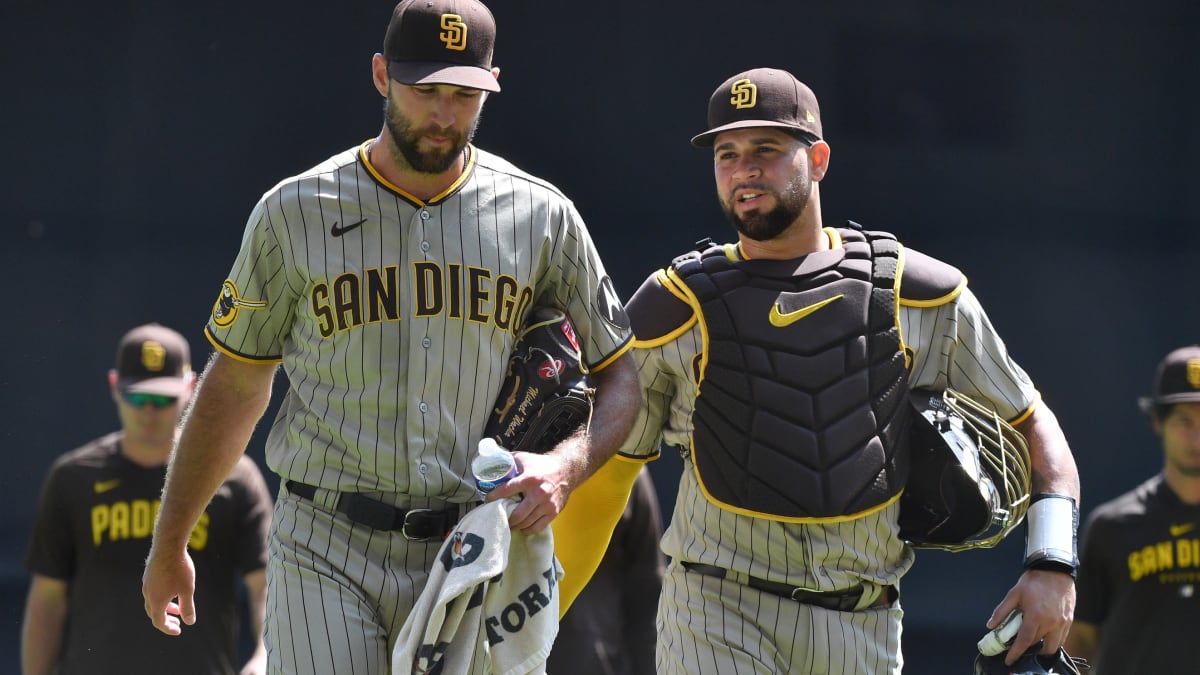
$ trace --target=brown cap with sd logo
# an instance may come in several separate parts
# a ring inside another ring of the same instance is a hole
[[[1145,412],[1150,412],[1154,406],[1184,402],[1200,402],[1200,345],[1192,345],[1177,349],[1169,353],[1158,366],[1154,380],[1151,396],[1139,398],[1139,406]]]
[[[395,6],[384,40],[383,55],[389,62],[388,75],[399,83],[411,85],[446,84],[496,92],[501,90],[491,71],[497,25],[489,9],[477,0],[404,0]]]
[[[786,71],[769,68],[758,68],[734,75],[719,86],[710,97],[708,108],[708,130],[692,138],[691,143],[698,147],[712,147],[714,136],[726,130],[755,127],[778,127],[798,130],[815,140],[823,137],[817,100],[811,89]]]

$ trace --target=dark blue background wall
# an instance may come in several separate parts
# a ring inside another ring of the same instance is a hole
[[[1158,469],[1161,455],[1134,407],[1162,353],[1200,338],[1196,305],[1200,177],[1200,9],[1188,0],[1074,3],[1017,2],[991,6],[943,1],[826,3],[774,0],[571,3],[504,0],[492,3],[501,29],[496,54],[505,91],[489,100],[477,143],[562,186],[586,217],[623,295],[701,236],[732,237],[715,206],[709,157],[686,140],[703,127],[707,96],[726,76],[754,66],[784,66],[812,85],[820,98],[833,167],[822,188],[827,223],[848,219],[897,232],[906,243],[963,267],[1017,359],[1032,374],[1072,440],[1084,481],[1084,512]],[[387,2],[97,3],[9,0],[0,7],[0,146],[2,152],[0,269],[7,271],[10,307],[0,374],[0,415],[7,467],[0,475],[0,670],[16,669],[19,624],[27,578],[20,562],[41,479],[53,458],[116,425],[104,378],[121,332],[151,319],[179,328],[191,339],[198,368],[209,351],[200,331],[235,253],[249,208],[276,181],[377,133],[381,106],[368,72],[392,6]],[[1019,572],[1020,544],[1015,537],[994,551],[957,554],[922,553],[904,585],[908,673],[963,672],[987,616]],[[664,500],[671,501],[677,463],[667,458],[652,467]],[[249,451],[261,462],[261,437]]]

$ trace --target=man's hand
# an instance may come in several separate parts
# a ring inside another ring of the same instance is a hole
[[[1019,608],[1023,614],[1023,623],[1005,658],[1005,663],[1011,665],[1032,646],[1040,640],[1044,641],[1040,654],[1054,654],[1065,641],[1071,626],[1076,600],[1074,581],[1069,575],[1057,571],[1027,570],[992,613],[987,625],[989,629],[995,628],[1013,610]]]
[[[486,498],[489,502],[508,497],[518,497],[522,502],[510,514],[510,526],[529,535],[540,533],[563,510],[572,487],[569,460],[557,453],[541,454],[519,452],[514,454],[518,467],[518,475],[491,491]]]
[[[155,628],[166,634],[176,636],[182,633],[182,624],[193,625],[196,620],[193,595],[195,587],[195,567],[190,555],[184,550],[181,556],[166,556],[158,553],[153,547],[144,569],[142,590],[145,610]]]

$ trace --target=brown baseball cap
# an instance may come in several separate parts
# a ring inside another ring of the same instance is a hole
[[[711,147],[716,135],[726,130],[755,127],[779,127],[799,130],[820,139],[822,135],[819,109],[816,97],[810,88],[786,71],[772,68],[757,68],[734,75],[719,86],[710,97],[707,117],[709,130],[693,137],[690,142],[696,147]]]
[[[389,61],[388,71],[391,78],[403,84],[448,84],[496,92],[501,89],[491,70],[496,31],[495,21],[489,9],[477,0],[403,0],[395,8],[384,38],[383,56]]]
[[[1177,349],[1169,353],[1158,366],[1154,380],[1151,396],[1138,398],[1139,406],[1144,412],[1148,412],[1156,405],[1171,404],[1183,402],[1200,402],[1200,345],[1193,345]]]
[[[145,393],[179,397],[185,393],[188,375],[191,371],[190,349],[187,340],[179,333],[156,323],[151,323],[134,328],[124,335],[119,343],[116,356],[117,386],[120,391],[127,393]]]

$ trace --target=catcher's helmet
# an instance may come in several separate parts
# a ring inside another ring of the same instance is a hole
[[[1037,654],[1043,644],[1039,642],[1010,666],[1004,663],[1005,653],[992,656],[978,655],[975,661],[974,675],[1080,675],[1080,669],[1088,669],[1087,661],[1069,656],[1061,646],[1054,654],[1048,655]]]
[[[1023,520],[1030,498],[1030,460],[1026,439],[992,410],[956,391],[948,389],[941,393],[918,389],[909,395],[914,411],[910,434],[911,472],[901,499],[900,536],[912,546],[956,551],[994,546]]]

